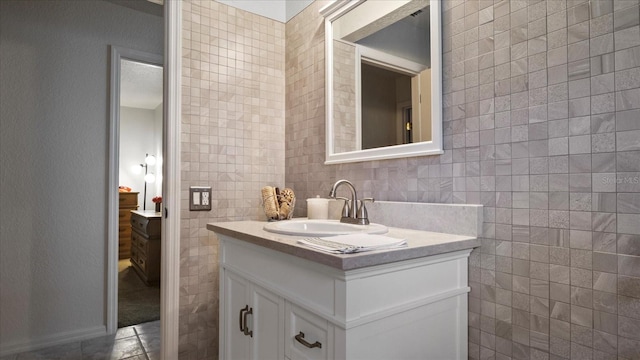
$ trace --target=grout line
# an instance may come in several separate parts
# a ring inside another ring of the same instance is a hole
[[[137,330],[134,325],[133,329],[139,344],[141,347],[143,351],[146,360],[150,360],[145,347],[141,340]]]

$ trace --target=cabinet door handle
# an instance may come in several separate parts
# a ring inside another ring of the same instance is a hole
[[[253,331],[248,329],[247,322],[247,316],[252,314],[252,308],[249,308],[248,311],[244,312],[243,319],[244,329],[243,331],[244,335],[249,335],[247,336],[253,337]],[[248,309],[248,304],[247,307]]]
[[[304,333],[300,331],[299,334],[294,337],[296,341],[297,341],[307,348],[322,348],[322,344],[320,342],[316,341],[315,343],[311,344],[304,339],[305,334]]]
[[[239,323],[240,331],[246,334],[245,331],[243,320],[244,320],[243,313],[244,312],[248,311],[249,309],[248,305],[246,305],[245,308],[241,309],[239,315]]]

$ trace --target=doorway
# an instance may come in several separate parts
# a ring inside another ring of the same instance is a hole
[[[109,235],[109,278],[107,322],[108,332],[113,333],[115,329],[159,320],[161,312],[160,306],[161,224],[163,157],[163,71],[161,56],[128,49],[111,47],[111,132],[112,136],[110,156],[110,181],[119,191],[113,193],[113,207],[110,215],[116,219],[117,233]]]
[[[161,66],[121,58],[120,89],[120,137],[119,166],[119,197],[126,196],[126,192],[133,193],[134,201],[119,201],[119,255],[118,278],[118,328],[159,320],[160,316],[160,213],[162,190],[162,177],[163,71]]]

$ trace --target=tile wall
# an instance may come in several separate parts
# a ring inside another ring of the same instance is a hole
[[[469,358],[479,359],[640,359],[640,13],[638,0],[495,0],[443,0],[444,124],[444,155],[333,166],[324,166],[324,26],[318,11],[327,2],[318,0],[286,24],[286,181],[302,198],[327,193],[332,183],[341,177],[353,180],[362,195],[384,200],[453,203],[482,203],[485,207],[482,247],[472,253],[470,272],[472,290],[469,305]],[[301,206],[296,215],[305,215]]]
[[[216,359],[218,351],[218,281],[217,240],[205,227],[207,222],[262,218],[259,204],[261,187],[266,183],[284,185],[284,92],[285,88],[284,75],[284,24],[212,1],[184,0],[182,4],[183,20],[181,151],[182,210],[181,215],[180,318],[179,341],[180,359]],[[188,186],[212,186],[212,212],[189,212],[188,207]]]
[[[336,153],[354,151],[357,149],[356,144],[353,140],[356,136],[356,104],[355,59],[356,49],[353,44],[333,40],[333,67],[334,81],[333,86],[334,142],[333,148]]]

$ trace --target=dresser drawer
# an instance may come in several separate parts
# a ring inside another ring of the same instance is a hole
[[[142,272],[146,274],[147,270],[147,261],[146,257],[142,256],[138,256],[136,260],[137,264],[137,265],[142,271]]]
[[[315,360],[332,358],[333,348],[333,344],[329,344],[330,334],[331,329],[329,325],[328,321],[297,306],[287,301],[285,308],[285,356],[292,359],[310,359]]]
[[[137,248],[140,252],[146,256],[147,253],[148,255],[149,249],[149,240],[148,240],[143,236],[136,231],[131,232],[131,240],[132,246]]]
[[[127,251],[131,248],[132,244],[130,238],[130,237],[128,238],[119,238],[118,242],[120,248],[126,248]]]
[[[136,207],[138,203],[138,192],[120,192],[119,195],[119,199],[120,207]]]
[[[138,253],[138,252],[137,248],[132,246],[130,249],[130,261],[132,264],[133,265],[137,265]]]
[[[119,226],[119,239],[126,238],[128,239],[131,235],[131,225],[127,223],[126,225]]]
[[[130,223],[131,214],[131,210],[127,209],[122,209],[120,210],[119,211],[119,219],[118,217],[119,224],[124,225],[129,225]]]
[[[133,247],[131,249],[131,255],[130,260],[132,264],[133,265],[138,267],[144,273],[146,273],[147,269],[147,259],[145,254],[141,253],[139,248]]]
[[[146,235],[150,237],[156,236],[160,235],[160,218],[153,218],[151,219],[147,217],[132,213],[131,218],[131,224],[132,228],[137,230]]]
[[[120,260],[130,258],[131,256],[131,248],[130,244],[126,243],[120,243],[119,246],[119,252],[118,252]]]

